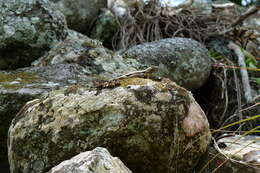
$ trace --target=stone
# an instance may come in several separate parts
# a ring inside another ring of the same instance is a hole
[[[175,37],[175,38],[162,39],[162,40],[141,44],[133,47],[126,51],[123,56],[126,57],[136,58],[141,64],[145,64],[149,66],[154,65],[159,67],[159,75],[169,78],[178,84],[190,90],[195,90],[201,87],[205,83],[208,78],[210,74],[211,68],[211,59],[209,55],[208,51],[203,45],[196,41],[191,39]]]
[[[9,168],[7,158],[7,132],[11,122],[14,117],[26,102],[39,97],[54,89],[64,88],[65,92],[74,92],[77,88],[78,85],[83,85],[88,87],[92,87],[92,81],[98,79],[108,80],[121,75],[130,71],[135,71],[140,65],[136,60],[132,59],[125,60],[120,56],[115,54],[111,51],[103,47],[101,42],[91,39],[86,36],[72,30],[68,30],[69,36],[63,41],[61,41],[57,44],[47,53],[42,57],[34,62],[33,67],[20,69],[10,72],[0,71],[0,139],[1,148],[0,149],[0,159],[2,170],[8,170]]]
[[[14,0],[10,1],[0,0],[0,70],[11,69],[16,69],[20,67],[25,67],[29,66],[31,62],[41,56],[47,51],[56,43],[61,40],[65,39],[67,35],[67,27],[66,23],[65,18],[48,0]]]
[[[157,81],[135,77],[120,79],[119,86],[95,89],[96,88],[88,89],[81,88],[78,92],[70,93],[64,93],[60,92],[50,93],[43,98],[32,101],[25,106],[13,120],[9,130],[8,151],[9,160],[12,173],[45,172],[61,162],[70,158],[81,152],[91,150],[99,146],[105,147],[112,155],[120,158],[133,172],[140,173],[148,172],[150,173],[167,172],[172,173],[177,172],[190,173],[195,167],[203,153],[205,152],[210,141],[210,136],[209,126],[205,114],[189,92],[168,79],[164,79]]]
[[[104,148],[98,147],[94,149],[94,150],[81,153],[76,156],[75,156],[69,160],[64,161],[50,170],[48,173],[56,173],[60,172],[73,173],[77,172],[78,173],[88,173],[92,172],[103,173],[132,173],[122,162],[121,160],[115,157],[112,157],[109,152]]]
[[[67,38],[63,41],[58,44],[42,57],[34,62],[33,65],[39,67],[50,65],[68,63],[66,64],[75,63],[81,66],[86,74],[86,75],[98,78],[98,79],[107,80],[124,74],[132,71],[136,71],[137,69],[144,68],[137,60],[130,58],[126,59],[110,50],[103,47],[101,41],[91,39],[86,36],[74,31],[70,30]]]
[[[42,67],[37,67],[20,69],[15,71],[0,71],[0,147],[0,170],[6,173],[10,172],[9,171],[8,161],[7,154],[7,138],[8,130],[12,120],[14,117],[24,105],[27,102],[36,98],[39,98],[40,96],[45,94],[53,89],[61,88],[76,84],[81,85],[88,83],[88,78],[84,73],[82,67],[75,64],[58,64],[50,66]]]
[[[66,18],[68,25],[69,28],[88,35],[89,34],[92,27],[93,27],[98,16],[101,8],[106,8],[107,6],[107,0],[72,0],[74,1],[68,0],[49,0],[53,2],[54,2],[57,8],[63,13]]]

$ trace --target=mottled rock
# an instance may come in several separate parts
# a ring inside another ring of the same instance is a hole
[[[217,145],[211,147],[201,162],[197,170],[198,172],[205,173],[212,173],[210,172],[222,173],[226,172],[231,173],[238,173],[236,172],[245,173],[260,173],[260,149],[259,151],[260,145],[259,136],[251,136],[253,135],[246,136],[236,135],[234,136],[229,136],[221,139],[217,141]]]
[[[4,99],[1,103],[3,103],[0,109],[0,126],[2,129],[0,134],[1,142],[5,147],[2,148],[0,152],[3,153],[0,158],[3,164],[8,166],[7,159],[6,143],[7,137],[7,130],[12,119],[22,106],[26,102],[43,94],[50,91],[50,90],[69,86],[66,90],[67,93],[76,91],[78,86],[73,84],[83,84],[91,87],[93,79],[103,79],[107,80],[121,75],[130,71],[135,71],[140,65],[136,60],[132,59],[125,60],[120,56],[115,54],[111,51],[103,47],[101,42],[89,38],[75,31],[69,30],[69,34],[67,38],[56,45],[44,56],[32,64],[36,67],[22,69],[11,72],[0,71],[0,94]]]
[[[96,20],[99,14],[99,10],[106,7],[107,5],[107,0],[57,0],[50,0],[50,1],[54,2],[57,8],[63,13],[66,18],[68,25],[69,28],[77,31],[83,33],[88,34],[91,28],[95,24],[95,20]]]
[[[32,172],[46,172],[59,163],[70,158],[83,151],[90,150],[99,146],[105,147],[112,155],[120,158],[133,172],[140,173],[177,172],[190,173],[198,161],[200,157],[205,151],[210,140],[209,126],[205,115],[190,93],[169,80],[156,81],[134,77],[130,78],[121,79],[118,87],[103,89],[81,90],[81,92],[66,94],[55,94],[50,93],[47,97],[33,101],[29,106],[24,109],[15,117],[9,130],[8,155],[12,173],[21,172],[25,173]]]
[[[0,69],[15,69],[19,67],[24,67],[29,66],[32,61],[40,57],[58,41],[64,39],[67,35],[66,27],[67,27],[65,19],[63,15],[47,0],[14,0],[10,1],[0,0]]]
[[[131,48],[124,54],[124,57],[131,57],[136,59],[143,64],[149,65],[154,65],[159,66],[159,75],[169,78],[174,81],[178,84],[190,90],[195,90],[202,86],[209,76],[211,69],[211,60],[208,54],[207,50],[203,45],[196,41],[191,39],[184,38],[180,38],[176,37],[176,38],[163,39],[158,41],[151,42],[138,45]]]
[[[101,41],[91,39],[81,34],[74,31],[70,30],[69,35],[66,39],[58,44],[42,57],[34,62],[33,65],[38,67],[42,66],[58,64],[69,63],[75,63],[79,65],[84,68],[84,72],[89,76],[95,77],[101,79],[105,79],[107,80],[138,69],[142,67],[140,63],[134,59],[128,58],[130,59],[124,59],[120,56],[112,51],[107,49],[103,47]]]
[[[101,173],[132,173],[122,162],[122,161],[115,157],[112,157],[109,152],[104,148],[98,147],[94,149],[94,150],[81,153],[78,155],[74,157],[69,160],[64,161],[50,170],[48,173],[62,173],[60,172],[67,173],[90,173],[94,172]]]
[[[1,162],[0,167],[1,172],[5,173],[9,173],[10,172],[9,167],[7,149],[7,140],[8,130],[12,120],[15,115],[21,108],[26,102],[36,97],[29,94],[6,93],[1,93],[0,96],[0,164]]]
[[[41,96],[41,95],[50,91],[58,88],[63,87],[74,84],[85,84],[88,80],[87,76],[83,73],[83,68],[77,65],[69,64],[59,64],[57,65],[42,67],[26,68],[17,70],[12,72],[0,71],[0,147],[0,170],[6,173],[8,173],[9,169],[7,155],[7,135],[10,124],[15,115],[22,107],[27,101],[34,99]]]

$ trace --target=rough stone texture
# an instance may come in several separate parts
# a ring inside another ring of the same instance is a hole
[[[94,172],[99,173],[132,173],[122,162],[122,161],[115,157],[112,157],[109,152],[104,148],[98,147],[94,149],[95,150],[85,152],[78,155],[74,157],[69,160],[64,161],[50,170],[48,173],[59,173],[63,172],[64,173],[90,173]]]
[[[0,167],[1,172],[5,173],[9,173],[9,165],[7,155],[7,136],[9,127],[14,116],[27,101],[32,99],[36,97],[29,94],[6,93],[0,93],[0,164],[1,162]]]
[[[99,10],[106,7],[107,5],[107,0],[49,0],[55,3],[57,8],[63,13],[66,18],[68,25],[69,28],[77,31],[83,33],[88,34],[91,28],[96,23],[94,23],[97,18],[99,14]]]
[[[4,71],[0,71],[0,147],[0,168],[1,172],[8,173],[9,169],[7,155],[7,135],[10,124],[15,115],[27,101],[31,100],[53,89],[54,89],[78,83],[79,84],[87,83],[88,79],[84,73],[82,67],[74,64],[59,64],[57,65],[42,67],[26,68],[15,71],[9,72]]]
[[[95,89],[82,91],[77,93],[61,94],[50,93],[48,97],[38,99],[33,101],[15,117],[9,130],[8,151],[8,155],[12,173],[20,173],[45,172],[62,161],[70,158],[83,151],[91,150],[98,146],[106,147],[112,155],[120,158],[133,172],[140,173],[177,172],[190,173],[198,161],[200,157],[205,151],[210,140],[209,126],[205,115],[188,91],[165,78],[160,82],[149,79],[135,78],[128,78],[120,80],[120,86],[114,88],[98,90]]]
[[[67,34],[66,29],[67,25],[64,16],[58,11],[54,8],[53,4],[46,0],[10,0],[6,1],[4,0],[0,0],[0,69],[15,69],[21,67],[29,66],[34,59],[38,58],[56,42],[65,38]]]
[[[223,138],[218,141],[217,142],[220,147],[212,146],[209,150],[197,169],[198,172],[205,173],[212,173],[216,169],[216,173],[259,173],[260,171],[260,149],[259,151],[260,145],[259,136],[250,136],[252,135],[246,136],[238,135],[234,136]],[[221,165],[223,165],[217,169],[216,168]],[[228,158],[224,157],[227,156]]]
[[[102,47],[102,45],[99,41],[90,39],[87,37],[75,31],[69,30],[69,34],[67,38],[53,47],[45,56],[34,62],[34,68],[26,68],[18,70],[12,72],[0,71],[0,104],[0,131],[0,143],[2,147],[0,149],[1,154],[0,157],[0,161],[5,168],[1,169],[0,170],[4,170],[8,169],[6,144],[7,138],[7,131],[11,121],[15,115],[26,102],[43,94],[51,90],[67,86],[66,92],[73,92],[77,89],[77,85],[73,86],[70,86],[76,84],[88,86],[92,86],[92,80],[97,79],[105,79],[107,80],[121,75],[130,71],[136,70],[135,66],[139,67],[140,65],[136,60],[132,59],[125,60],[120,56],[116,55],[112,52]]]
[[[120,56],[111,51],[112,50],[105,49],[100,41],[91,39],[85,36],[74,31],[70,30],[69,35],[66,40],[58,44],[46,54],[38,60],[33,63],[34,66],[43,66],[56,64],[69,63],[74,63],[78,64],[84,68],[84,72],[89,76],[96,77],[100,79],[105,79],[107,80],[138,69],[144,67],[135,59],[124,59]]]
[[[209,76],[211,69],[211,60],[209,56],[206,48],[198,42],[191,39],[183,38],[171,38],[138,45],[131,48],[124,54],[125,57],[129,57],[136,58],[143,64],[149,65],[155,65],[159,66],[159,75],[169,78],[174,81],[178,84],[190,90],[195,90],[202,86]]]

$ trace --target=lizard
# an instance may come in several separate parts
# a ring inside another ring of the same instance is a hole
[[[94,87],[96,87],[98,89],[109,88],[113,88],[120,85],[120,80],[122,80],[128,78],[136,77],[145,78],[155,78],[151,75],[159,70],[157,66],[152,66],[142,70],[134,71],[109,80],[108,81],[102,80],[94,80],[93,83]]]

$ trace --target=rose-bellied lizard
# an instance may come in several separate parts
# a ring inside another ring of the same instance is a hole
[[[148,68],[143,70],[135,71],[128,73],[118,77],[112,79],[107,81],[103,80],[94,80],[93,83],[94,87],[100,90],[104,88],[113,88],[120,85],[120,80],[133,77],[148,78],[155,77],[152,74],[158,71],[158,67],[156,66],[152,66]]]

